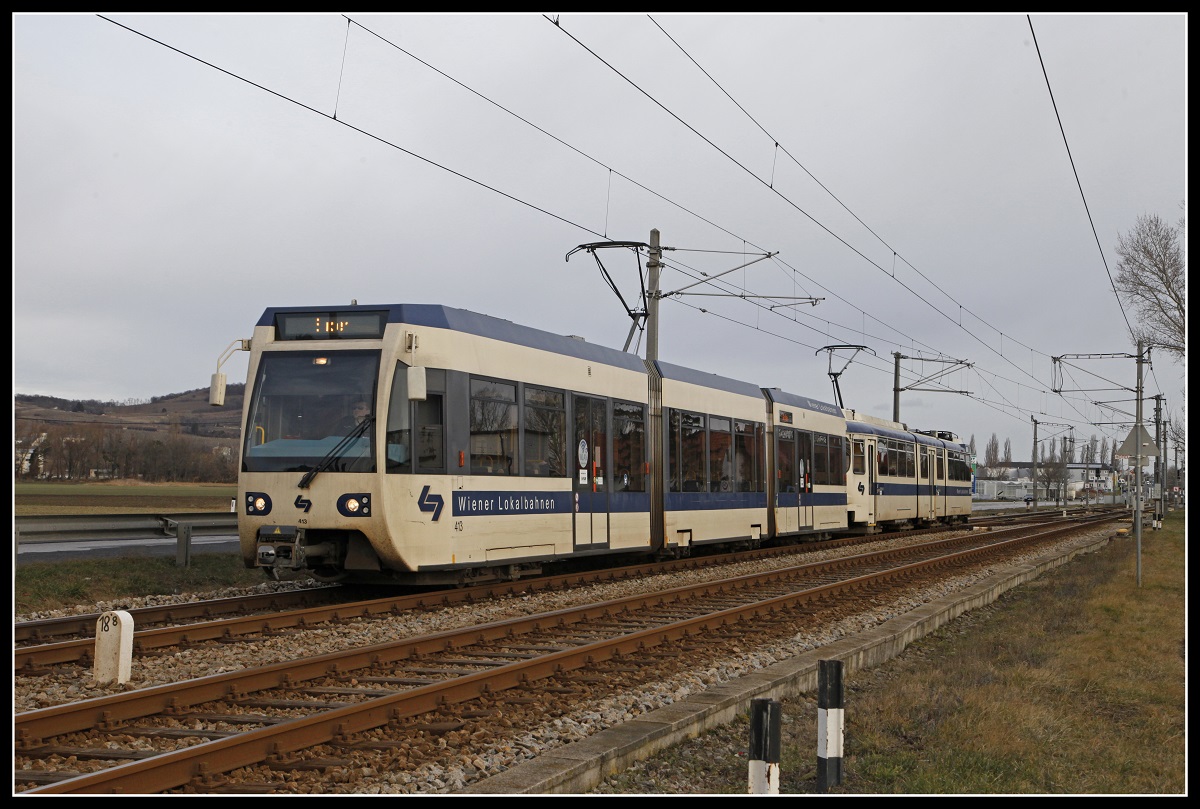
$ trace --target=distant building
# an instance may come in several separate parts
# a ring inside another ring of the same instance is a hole
[[[37,450],[46,441],[47,433],[42,433],[31,439],[18,438],[14,440],[14,454],[15,468],[18,476],[25,477],[33,474],[37,477],[43,477],[44,467],[44,456]],[[36,474],[32,467],[37,466]]]
[[[1113,475],[1117,472],[1110,464],[1093,462],[1089,464],[1079,463],[1067,463],[1068,478],[1069,482],[1092,482],[1093,484],[1110,483]],[[1032,462],[1024,462],[1004,462],[997,464],[995,468],[1001,468],[1009,472],[1008,476],[1009,480],[1032,479]],[[1043,465],[1039,463],[1038,468],[1042,469]]]
[[[976,480],[975,498],[984,500],[1001,499],[1023,500],[1026,495],[1033,495],[1033,466],[1031,462],[1001,462],[992,469],[1004,469],[1007,473],[1007,479],[992,480],[980,478]],[[1084,498],[1086,490],[1090,495],[1111,494],[1118,472],[1111,465],[1103,463],[1067,463],[1067,486],[1066,499]],[[1039,463],[1039,486],[1038,499],[1060,499],[1056,491],[1046,492],[1042,472],[1044,466]]]

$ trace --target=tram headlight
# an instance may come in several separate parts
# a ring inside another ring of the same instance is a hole
[[[266,493],[256,492],[247,492],[245,496],[245,513],[250,516],[264,516],[270,513],[272,509],[272,502],[270,497]]]
[[[340,496],[337,502],[337,508],[340,514],[347,517],[369,517],[371,512],[371,503],[372,495],[368,493],[348,493]]]

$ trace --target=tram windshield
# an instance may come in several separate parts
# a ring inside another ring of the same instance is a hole
[[[252,389],[242,456],[243,471],[254,472],[309,471],[343,443],[324,468],[328,472],[371,472],[376,470],[374,429],[356,430],[364,419],[375,419],[376,386],[380,356],[378,351],[304,352],[263,352]]]

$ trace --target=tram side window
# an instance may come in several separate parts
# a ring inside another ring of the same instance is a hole
[[[843,485],[845,480],[846,460],[842,436],[829,436],[829,458],[828,481],[829,485]]]
[[[426,400],[416,402],[416,463],[419,470],[429,472],[446,472],[444,445],[444,422],[443,395],[439,393],[428,393]]]
[[[710,491],[732,491],[735,476],[732,437],[730,433],[731,422],[727,418],[711,416],[709,420],[710,433],[709,438],[709,470]]]
[[[950,479],[960,481],[969,481],[971,478],[970,466],[966,459],[965,454],[956,452],[950,453],[949,468]]]
[[[386,436],[386,469],[390,472],[407,471],[410,459],[411,433],[410,417],[413,404],[408,400],[407,371],[408,366],[403,363],[397,363],[393,377],[387,413]]]
[[[915,472],[915,460],[913,452],[913,445],[893,439],[879,439],[880,459],[879,474],[899,477],[912,477]]]
[[[814,436],[813,461],[813,485],[829,485],[829,435],[817,433]]]
[[[524,442],[525,474],[531,476],[564,477],[567,473],[566,461],[565,406],[565,395],[561,392],[526,385],[524,391],[523,438]]]
[[[470,382],[470,468],[472,474],[495,475],[517,475],[516,462],[518,427],[517,416],[516,387],[514,383],[473,377]]]
[[[759,449],[759,472],[760,488],[757,490],[766,493],[770,488],[769,476],[771,471],[770,466],[770,431],[765,423],[756,423],[756,443]]]
[[[767,432],[765,423],[754,422],[754,428],[755,432],[754,443],[757,459],[755,464],[756,480],[752,490],[758,492],[767,492],[767,456],[766,452],[767,440]]]
[[[863,440],[854,440],[852,443],[852,473],[856,475],[861,475],[865,474],[865,446]]]
[[[614,457],[615,463],[613,484],[618,491],[646,492],[645,415],[645,407],[640,404],[613,402],[614,420]]]
[[[706,440],[705,417],[699,414],[683,412],[680,418],[680,472],[683,492],[701,492],[707,490],[706,465]]]
[[[674,492],[682,491],[680,432],[681,413],[677,410],[670,409],[666,420],[666,454],[665,469],[667,477],[667,490]]]
[[[936,461],[936,480],[941,483],[945,478],[944,467],[944,455],[939,451]]]
[[[794,431],[787,429],[778,429],[776,472],[778,481],[778,491],[783,492],[797,492],[797,471],[795,461],[796,444]]]
[[[928,481],[929,469],[928,456],[927,452],[920,448],[918,449],[919,455],[920,479],[924,481]]]
[[[742,492],[764,492],[764,459],[761,451],[764,432],[764,425],[754,422],[734,421],[736,469],[737,473],[736,490]]]

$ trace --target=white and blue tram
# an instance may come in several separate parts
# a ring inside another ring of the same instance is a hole
[[[908,431],[903,425],[851,412],[845,426],[851,452],[850,470],[847,476],[848,516],[851,525],[894,527],[923,525],[938,522],[967,521],[971,511],[972,472],[966,447],[958,443],[951,433]]]
[[[896,522],[946,521],[970,513],[953,471],[962,446],[888,422],[872,423],[834,405],[665,363],[467,311],[432,304],[267,309],[244,347],[250,351],[240,456],[239,525],[243,562],[279,579],[305,574],[321,580],[373,583],[440,584],[519,578],[558,563],[619,554],[682,555],[703,544],[756,544],[786,537],[814,538]],[[915,452],[937,472],[927,492],[910,463]],[[907,444],[907,459],[892,466],[893,454],[892,439]],[[352,404],[362,401],[369,414],[350,419]],[[217,373],[211,401],[223,399]]]

